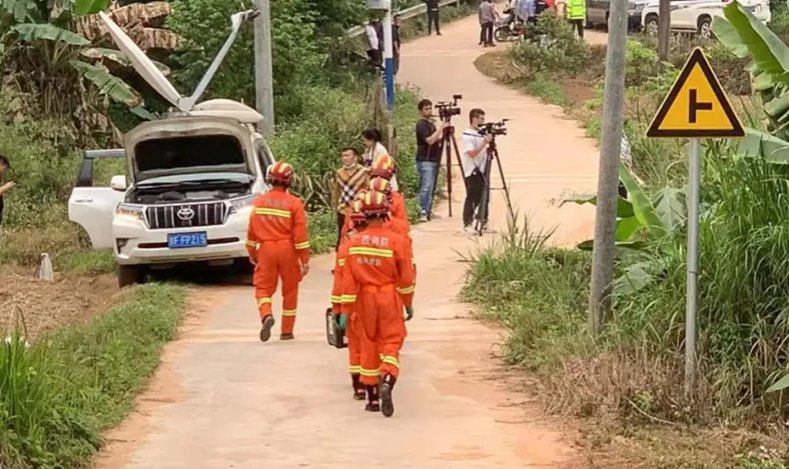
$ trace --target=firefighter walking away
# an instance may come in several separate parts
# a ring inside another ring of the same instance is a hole
[[[361,209],[367,221],[367,227],[348,241],[348,255],[345,262],[346,269],[343,275],[342,297],[345,305],[350,305],[352,313],[350,324],[360,343],[360,380],[366,387],[368,398],[366,410],[382,412],[387,418],[394,414],[393,391],[400,373],[399,353],[407,334],[403,314],[404,306],[409,320],[413,315],[412,301],[414,290],[415,275],[409,252],[409,244],[404,237],[385,226],[390,214],[389,202],[385,194],[375,191],[368,191],[361,198],[362,204]]]
[[[299,283],[309,270],[310,246],[307,233],[306,213],[303,202],[297,197],[289,193],[288,189],[292,182],[294,171],[290,164],[282,162],[275,162],[266,178],[273,189],[255,199],[254,208],[248,224],[247,247],[251,261],[255,266],[254,279],[255,293],[261,321],[260,340],[264,342],[269,340],[275,321],[272,310],[272,297],[277,287],[278,280],[282,279],[282,322],[280,340],[290,340],[294,338],[294,331],[298,302],[298,291]]]

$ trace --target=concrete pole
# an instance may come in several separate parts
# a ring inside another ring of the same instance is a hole
[[[664,62],[669,60],[669,49],[670,27],[670,14],[671,16],[670,0],[659,0],[658,23],[658,55],[660,60]]]
[[[627,34],[627,12],[628,0],[611,0],[611,6],[605,76],[604,101],[602,123],[602,143],[600,156],[592,272],[588,316],[590,330],[593,335],[597,335],[600,331],[610,308],[609,298],[613,276],[617,201],[618,197],[618,169],[620,154],[623,120],[625,61]]]
[[[684,389],[686,398],[691,399],[695,388],[696,376],[696,321],[697,299],[699,226],[700,186],[701,178],[700,143],[698,138],[692,138],[689,143],[689,179],[687,251],[687,257],[686,316],[685,361],[685,374]]]
[[[265,118],[259,126],[258,131],[265,136],[273,136],[275,125],[274,114],[271,35],[270,0],[256,0],[256,6],[260,13],[254,21],[255,31],[255,55],[256,109]]]

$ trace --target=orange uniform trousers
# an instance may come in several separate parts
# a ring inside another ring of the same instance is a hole
[[[397,378],[400,370],[399,355],[407,334],[406,328],[402,316],[403,304],[394,284],[379,286],[362,286],[357,297],[352,320],[352,325],[360,343],[361,375],[361,381],[365,384],[373,385],[378,383],[380,374],[389,374]]]
[[[282,278],[282,323],[281,330],[283,334],[293,333],[297,313],[298,289],[301,278],[301,269],[298,255],[290,238],[278,241],[267,241],[261,242],[258,251],[258,257],[254,275],[254,281],[257,303],[261,319],[272,314],[272,297],[277,288],[278,279]]]

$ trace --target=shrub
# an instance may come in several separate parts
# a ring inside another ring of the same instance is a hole
[[[638,86],[644,83],[650,78],[658,75],[659,61],[656,50],[645,46],[644,44],[636,40],[628,40],[626,52],[626,86]]]
[[[536,25],[528,26],[527,37],[532,38],[521,42],[512,47],[511,52],[513,58],[527,70],[527,76],[531,76],[539,72],[550,72],[564,76],[574,76],[583,70],[586,60],[590,53],[585,43],[576,36],[567,22],[550,11],[550,9],[540,14]]]

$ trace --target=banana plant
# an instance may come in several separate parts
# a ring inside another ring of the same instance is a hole
[[[716,17],[713,22],[713,31],[720,41],[737,56],[741,58],[750,57],[752,60],[748,67],[753,76],[753,89],[760,95],[768,122],[767,129],[769,133],[754,129],[746,129],[746,135],[739,143],[738,154],[749,157],[760,156],[774,163],[789,164],[789,96],[789,49],[777,35],[735,0],[723,9],[724,17]]]
[[[130,108],[137,108],[143,105],[142,99],[138,93],[120,78],[110,73],[109,69],[102,63],[105,58],[112,60],[123,53],[115,50],[92,48],[90,40],[60,25],[68,23],[68,18],[73,14],[86,14],[92,12],[97,8],[106,8],[108,0],[62,0],[58,2],[50,2],[51,7],[46,8],[31,0],[0,0],[0,15],[4,23],[14,23],[0,39],[4,50],[8,50],[17,45],[30,45],[39,48],[47,59],[44,65],[46,72],[55,73],[65,67],[70,67],[82,77],[94,85],[105,98],[125,104]],[[78,58],[79,55],[94,59],[92,63]],[[59,2],[61,9],[55,8]]]
[[[620,163],[619,170],[619,178],[629,193],[630,199],[618,198],[617,213],[616,238],[615,246],[623,253],[629,252],[628,260],[635,260],[620,270],[614,281],[613,290],[616,294],[623,295],[634,293],[648,285],[663,273],[660,252],[668,247],[674,236],[685,227],[686,214],[685,192],[681,189],[667,187],[657,192],[654,198],[650,198],[624,165]],[[562,203],[590,204],[595,205],[597,201],[596,195],[588,195],[562,201]],[[584,250],[593,250],[593,239],[580,243],[577,247]],[[648,241],[639,241],[632,238],[641,233],[645,234]]]

